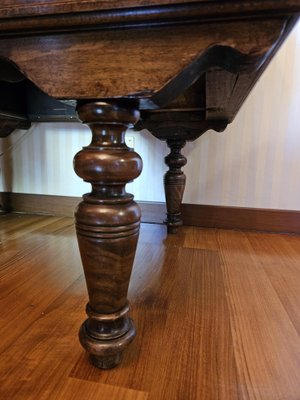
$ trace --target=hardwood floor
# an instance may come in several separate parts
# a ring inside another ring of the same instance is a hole
[[[89,364],[77,338],[78,329],[85,316],[86,290],[72,220],[68,218],[7,214],[0,216],[0,399],[119,400],[300,400],[300,236],[254,233],[185,227],[177,236],[167,236],[165,226],[143,224],[129,292],[133,318],[139,335],[126,352],[121,366],[111,371],[101,371]]]

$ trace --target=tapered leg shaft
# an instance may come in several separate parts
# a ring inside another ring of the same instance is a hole
[[[85,194],[75,213],[77,236],[88,290],[89,302],[86,309],[88,318],[83,324],[80,330],[80,342],[90,355],[91,361],[99,368],[112,368],[120,362],[122,352],[135,336],[135,330],[132,322],[128,315],[127,292],[139,234],[140,216],[139,206],[133,201],[133,196],[125,192],[125,185],[139,175],[142,169],[142,161],[138,154],[129,149],[125,143],[125,131],[128,126],[135,123],[139,117],[139,112],[132,108],[130,103],[121,106],[116,103],[91,102],[78,105],[77,110],[80,119],[92,129],[92,140],[89,146],[83,148],[74,158],[74,168],[77,174],[92,185],[92,193]]]
[[[164,177],[164,183],[167,212],[167,218],[165,222],[169,233],[176,233],[182,224],[181,213],[181,205],[185,186],[186,178],[184,174],[180,169],[186,164],[187,160],[181,153],[181,149],[185,146],[186,142],[184,140],[172,139],[168,139],[167,143],[171,151],[169,155],[165,157],[165,162],[169,168]]]

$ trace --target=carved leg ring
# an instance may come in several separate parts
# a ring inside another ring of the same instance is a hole
[[[181,213],[181,205],[185,186],[186,178],[181,169],[187,162],[187,159],[181,153],[181,149],[185,146],[186,142],[184,140],[174,139],[170,139],[166,141],[171,151],[169,155],[165,157],[165,163],[169,168],[164,177],[164,183],[167,212],[167,217],[165,224],[167,225],[168,233],[177,233],[178,229],[182,224]]]
[[[86,310],[88,318],[82,325],[79,335],[81,344],[90,355],[92,363],[100,368],[114,368],[120,361],[122,352],[135,337],[135,328],[128,314],[127,292],[139,234],[140,216],[139,206],[133,201],[133,195],[126,193],[125,185],[139,175],[142,169],[142,161],[139,155],[125,145],[125,131],[128,126],[137,122],[139,116],[139,112],[131,108],[129,102],[128,107],[121,106],[116,103],[91,102],[78,104],[77,109],[80,120],[90,126],[92,133],[92,140],[90,145],[82,149],[74,158],[74,167],[76,174],[92,185],[92,192],[84,195],[83,200],[78,206],[75,213],[77,237],[88,290],[89,300]]]

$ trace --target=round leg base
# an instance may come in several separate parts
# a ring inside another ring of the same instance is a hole
[[[91,363],[97,367],[103,369],[110,369],[116,367],[120,363],[122,356],[123,352],[132,341],[135,337],[136,333],[134,326],[131,319],[129,319],[129,330],[123,335],[119,337],[111,339],[102,340],[98,338],[93,337],[88,331],[86,327],[86,322],[81,327],[79,333],[79,338],[81,343],[83,347],[89,354]]]

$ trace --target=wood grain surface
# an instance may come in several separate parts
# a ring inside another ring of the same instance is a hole
[[[101,371],[90,365],[77,340],[77,329],[84,315],[82,306],[86,301],[86,292],[72,220],[68,218],[2,214],[0,218],[1,256],[0,260],[1,318],[0,345],[0,399],[67,399],[134,400],[300,400],[300,311],[299,294],[300,284],[300,236],[294,236],[241,232],[185,227],[178,234],[167,237],[165,227],[157,225],[143,225],[129,292],[133,316],[136,322],[138,335],[132,346],[126,351],[123,364],[112,371]]]
[[[169,8],[174,8],[177,6],[183,6],[188,7],[197,5],[206,11],[211,10],[224,14],[229,9],[231,13],[241,14],[241,12],[260,12],[273,9],[273,11],[286,12],[294,12],[299,9],[300,5],[298,0],[258,0],[250,1],[214,0],[121,0],[83,0],[79,2],[74,0],[2,0],[0,7],[0,18],[12,18],[17,17],[40,16],[46,14],[51,14],[74,13],[92,11],[115,10],[117,12],[124,8],[131,8],[169,6]]]
[[[61,1],[57,0],[3,0],[0,9],[0,17],[13,17],[26,16],[39,14],[59,13],[72,12],[87,11],[102,10],[135,7],[154,6],[168,4],[201,3],[208,1],[206,0],[174,0],[170,1],[166,0],[90,0],[84,0],[79,2],[75,0],[65,0]],[[213,0],[207,0],[211,2]]]
[[[147,97],[163,88],[166,84],[175,79],[184,69],[188,68],[185,74],[179,78],[176,88],[168,86],[163,89],[168,91],[165,97],[161,95],[154,100],[160,106],[173,100],[207,69],[217,65],[223,66],[233,72],[254,69],[263,62],[266,54],[283,33],[286,20],[283,16],[262,22],[260,20],[254,21],[218,23],[178,26],[174,35],[174,27],[158,27],[150,29],[124,29],[120,35],[120,30],[96,31],[85,33],[57,34],[11,38],[0,41],[0,56],[5,58],[16,64],[21,71],[40,88],[52,97],[70,99],[122,97],[126,96]],[[198,59],[200,64],[193,65]]]
[[[125,188],[126,184],[139,176],[142,170],[142,161],[139,155],[125,144],[125,132],[129,124],[134,123],[139,117],[139,112],[128,105],[108,104],[101,102],[91,102],[86,104],[78,105],[77,110],[79,118],[92,129],[92,140],[90,145],[84,147],[74,156],[74,169],[77,175],[91,184],[91,192],[83,195],[83,199],[78,205],[75,212],[77,238],[86,280],[89,297],[89,302],[86,308],[88,319],[82,324],[79,335],[80,342],[90,355],[92,362],[100,368],[111,368],[119,364],[123,349],[128,346],[135,336],[135,328],[128,315],[129,307],[127,299],[127,294],[139,233],[141,213],[139,206],[133,201],[133,195],[126,192]]]

